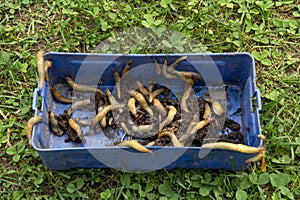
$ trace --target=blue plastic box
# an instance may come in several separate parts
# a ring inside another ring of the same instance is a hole
[[[33,128],[32,141],[33,147],[37,150],[44,164],[51,170],[64,170],[70,168],[115,168],[130,171],[145,171],[161,169],[184,168],[205,168],[212,169],[245,170],[248,166],[245,161],[256,154],[248,154],[225,150],[213,149],[204,157],[199,156],[199,152],[205,153],[205,150],[198,147],[149,147],[156,153],[140,153],[130,148],[125,147],[107,146],[87,146],[80,144],[70,142],[66,144],[65,140],[67,136],[58,137],[52,134],[49,127],[48,115],[48,111],[54,110],[56,114],[60,114],[71,105],[61,103],[53,99],[49,88],[60,83],[62,87],[67,86],[64,79],[65,75],[75,78],[79,71],[83,75],[76,80],[84,84],[96,83],[101,78],[103,86],[114,87],[115,84],[112,71],[115,69],[120,72],[128,61],[133,60],[132,69],[143,64],[153,63],[157,61],[161,64],[166,57],[168,63],[172,63],[179,57],[184,55],[188,56],[187,60],[180,63],[177,69],[189,71],[195,70],[192,66],[198,66],[205,75],[208,81],[214,81],[214,74],[209,73],[215,64],[217,70],[220,74],[225,86],[233,89],[227,92],[227,116],[241,124],[241,130],[244,134],[244,144],[249,146],[258,147],[262,147],[262,141],[256,136],[261,133],[259,118],[259,112],[261,108],[260,94],[255,84],[255,67],[253,57],[247,53],[198,54],[170,54],[122,55],[70,53],[65,53],[49,52],[44,55],[45,60],[52,60],[53,66],[49,70],[49,82],[45,82],[42,90],[35,89],[32,106],[35,111],[35,115],[43,115],[43,122],[38,124]],[[41,108],[37,108],[38,95],[42,97]],[[195,83],[205,87],[205,82],[201,81]],[[240,114],[234,114],[238,108],[242,110]],[[145,71],[141,76],[146,76],[150,72]],[[105,87],[99,87],[104,91]]]

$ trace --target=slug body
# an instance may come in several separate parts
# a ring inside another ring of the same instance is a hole
[[[173,120],[177,112],[176,108],[173,106],[168,106],[167,108],[169,109],[167,118],[159,125],[159,132],[166,126],[170,124]]]
[[[158,89],[152,92],[152,98],[154,98],[159,95],[163,92],[164,92],[165,89],[163,88],[159,88],[161,89]]]
[[[186,141],[190,141],[190,138],[193,137],[193,136],[196,132],[204,127],[209,124],[211,120],[203,120],[199,122],[198,123],[193,121],[190,124],[188,128],[188,130],[187,134],[182,135],[179,139],[180,142],[185,144],[186,143],[188,142]]]
[[[175,132],[165,131],[163,132],[161,132],[158,136],[158,138],[165,136],[168,136],[170,138],[172,142],[174,147],[183,147],[184,145],[179,141],[174,133]]]
[[[151,115],[153,116],[153,112],[149,106],[146,100],[142,94],[136,91],[132,90],[130,90],[129,93],[140,103],[141,107]]]
[[[32,130],[34,125],[42,121],[42,116],[37,116],[30,118],[27,122],[25,128],[26,136],[29,140],[29,145],[31,146],[32,144],[31,140],[31,136]]]
[[[258,161],[262,159],[265,153],[263,152],[261,152],[256,155],[246,160],[245,163],[247,164]]]
[[[108,120],[108,124],[111,126],[113,124],[114,118],[112,117],[111,116]],[[102,120],[103,120],[103,119],[102,118]]]
[[[218,115],[219,115],[219,116],[224,114],[225,112],[221,105],[218,101],[213,101],[212,104],[213,111]]]
[[[177,76],[172,74],[167,71],[168,67],[167,66],[167,62],[165,58],[163,65],[162,66],[162,71],[161,72],[164,77],[168,79],[176,79],[177,77]]]
[[[154,146],[155,142],[156,141],[153,141],[148,143],[144,146],[151,147],[149,146]]]
[[[130,61],[128,61],[126,65],[122,71],[122,76],[126,75],[129,71],[132,63],[131,59]]]
[[[131,113],[136,117],[137,116],[136,105],[135,107],[136,99],[132,97],[128,100],[128,108]]]
[[[174,71],[180,62],[182,62],[182,61],[187,59],[187,56],[183,56],[174,61],[174,64],[173,62],[169,68],[168,67],[168,72],[170,72]]]
[[[191,134],[195,134],[196,132],[204,127],[209,124],[211,120],[203,120],[199,122],[198,122],[191,131],[190,135]]]
[[[179,77],[186,78],[184,79],[192,78],[198,80],[200,80],[202,78],[200,74],[195,72],[183,71],[179,71],[176,70],[172,71],[172,74],[174,74],[178,76]]]
[[[79,83],[74,82],[72,78],[68,76],[65,77],[65,78],[67,82],[73,89],[74,90],[84,92],[92,92],[102,94],[100,95],[105,96],[104,92],[101,90],[97,88],[87,85],[81,84],[77,84]]]
[[[159,112],[162,116],[166,116],[166,110],[159,100],[155,98],[153,100],[153,104],[154,106]]]
[[[107,113],[111,110],[117,109],[123,107],[123,104],[118,104],[120,105],[109,105],[104,107],[102,111],[97,114],[94,118],[91,123],[91,129],[93,129],[96,125],[96,124],[102,120],[104,116],[106,116]]]
[[[119,105],[120,104],[111,93],[109,89],[107,87],[106,89],[106,93],[108,100],[111,106],[112,105]],[[119,112],[123,112],[123,109],[121,108],[120,107]]]
[[[148,153],[152,153],[152,150],[148,149],[144,146],[140,144],[137,140],[128,140],[124,141],[118,144],[118,146],[127,146],[132,148],[140,152]]]
[[[161,75],[162,72],[160,66],[157,62],[156,60],[155,63],[155,67],[156,73],[157,75]]]
[[[106,115],[100,120],[100,124],[102,128],[105,128],[107,124],[106,122],[107,118],[106,120]],[[102,112],[104,108],[104,106],[99,106],[98,109],[98,113]]]
[[[211,116],[211,111],[210,107],[208,103],[205,103],[205,110],[203,115],[203,119],[209,119]]]
[[[183,80],[185,81],[191,86],[193,86],[195,82],[194,79],[190,78],[185,79]]]
[[[55,117],[55,116],[54,112],[50,112],[49,121],[50,121],[50,125],[52,132],[59,136],[61,136],[65,133],[64,132],[59,126],[58,120]]]
[[[70,118],[69,120],[69,124],[72,129],[75,130],[78,135],[79,138],[81,139],[82,143],[85,143],[86,141],[82,134],[82,132],[80,126],[76,123],[74,119]]]
[[[138,85],[138,90],[145,96],[149,95],[150,93],[148,89],[139,81],[136,81],[137,87]]]
[[[248,146],[241,144],[236,144],[224,142],[218,142],[216,143],[210,143],[204,144],[200,147],[202,148],[215,149],[219,149],[235,151],[243,153],[250,154],[259,153],[263,151],[265,149],[262,147],[256,147]]]
[[[91,103],[89,98],[87,99],[85,99],[77,101],[73,103],[72,104],[69,108],[68,111],[67,110],[69,116],[71,116],[72,112],[80,107],[84,106]]]
[[[125,122],[120,122],[120,125],[123,130],[127,135],[131,135],[129,130]]]
[[[257,137],[261,139],[262,139],[263,143],[263,149],[264,149],[261,156],[261,160],[262,160],[261,164],[261,168],[262,172],[266,172],[266,163],[265,154],[267,146],[267,140],[266,136],[265,136],[261,134],[260,133]]]
[[[44,63],[45,77],[46,81],[49,82],[49,80],[48,69],[52,67],[52,62],[50,61],[45,61]]]
[[[187,113],[189,112],[188,108],[187,107],[187,101],[190,96],[191,90],[192,92],[192,87],[188,87],[185,91],[181,99],[180,105],[181,109],[182,110]]]
[[[154,88],[156,83],[155,82],[151,82],[150,84],[149,82],[149,103],[153,103],[152,102],[154,98],[154,96],[152,92],[153,92]]]
[[[261,168],[262,172],[266,172],[266,168],[267,170],[266,166],[265,153],[263,153],[262,158]]]
[[[162,92],[166,90],[163,88],[159,88],[161,89],[158,89],[152,92],[152,89],[149,95],[149,101],[151,104],[153,100],[156,96],[162,94],[160,93],[164,93]]]
[[[117,93],[119,100],[121,97],[121,91],[120,78],[121,80],[119,73],[114,69],[113,73],[116,87]]]
[[[43,87],[45,80],[45,74],[44,61],[44,57],[43,57],[45,52],[43,51],[45,50],[41,50],[37,52],[37,64],[39,79],[39,89],[41,90]]]
[[[73,118],[77,123],[83,126],[89,126],[90,125],[87,121],[77,118]]]
[[[68,99],[62,96],[57,88],[53,87],[51,90],[54,98],[59,101],[63,103],[71,104],[73,101],[72,99]]]
[[[138,126],[132,125],[131,128],[134,133],[135,133],[134,136],[138,137],[142,137],[142,138],[146,136],[142,135],[146,132],[151,131],[149,130],[153,129],[154,126],[152,125],[142,125]]]

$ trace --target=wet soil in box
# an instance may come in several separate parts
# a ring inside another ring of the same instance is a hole
[[[228,142],[238,144],[244,144],[244,135],[240,131],[240,123],[226,117],[224,123],[220,123],[225,116],[224,115],[218,116],[211,111],[210,118],[213,119],[210,124],[197,131],[193,136],[192,145],[200,147],[204,142]],[[113,140],[115,145],[126,139],[140,139],[141,143],[145,145],[154,141],[154,146],[166,146],[171,144],[170,138],[166,136],[159,138],[158,137],[158,126],[154,126],[152,131],[156,131],[157,133],[150,133],[149,138],[146,131],[144,138],[135,137],[135,134],[131,135],[127,135],[124,133],[123,137],[119,138],[119,130],[120,123],[116,122],[112,111],[109,111],[106,116],[106,127],[102,127],[102,130],[105,136]],[[180,103],[171,90],[167,88],[157,85],[153,90],[164,89],[162,93],[156,97],[161,103],[167,112],[168,111],[167,106],[174,106],[177,111],[171,123],[162,129],[162,131],[170,131],[170,130],[176,134],[183,120],[189,122],[193,121],[193,118],[188,118],[182,119],[181,114]],[[135,103],[137,115],[135,116],[125,108],[123,112],[127,112],[131,118],[132,122],[138,126],[148,125],[152,124],[157,125],[162,121],[161,117],[158,111],[154,107],[154,117],[152,117],[140,106],[138,102]],[[66,133],[67,137],[64,142],[73,142],[80,143],[81,139],[77,132],[70,127],[68,122],[71,117],[65,109],[63,113],[55,116],[59,123],[60,128]],[[207,88],[203,87],[197,87],[197,86],[192,89],[200,94],[204,94],[201,96],[197,96],[198,105],[200,120],[204,120],[203,117],[205,110],[205,104],[207,104],[211,107],[210,97]],[[96,92],[95,99],[90,101],[94,103],[95,111],[97,114],[100,106],[105,106],[109,105],[108,99]],[[124,115],[124,113],[117,113],[119,121],[128,122],[125,118],[119,117]],[[125,93],[125,99],[133,97],[126,93]],[[239,114],[238,109],[233,115]],[[77,95],[82,98],[85,94]],[[187,101],[188,107],[191,106],[189,101]],[[150,96],[144,96],[147,100]],[[86,110],[86,105],[82,107]],[[115,97],[117,101],[121,100]],[[94,133],[98,135],[102,133]],[[87,97],[92,99],[92,96]],[[93,108],[93,105],[88,107]],[[149,101],[146,102],[151,105]],[[139,92],[139,89],[135,90]]]

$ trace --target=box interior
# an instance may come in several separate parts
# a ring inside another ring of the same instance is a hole
[[[62,114],[64,110],[69,108],[72,105],[61,103],[53,99],[49,88],[55,86],[65,95],[70,89],[65,80],[65,75],[70,76],[79,83],[97,86],[98,81],[102,79],[102,84],[100,87],[104,92],[106,87],[113,91],[115,83],[113,76],[113,70],[115,69],[120,73],[128,61],[132,60],[131,70],[136,70],[142,80],[149,80],[149,77],[155,76],[155,71],[154,62],[162,63],[166,58],[169,65],[182,55],[118,55],[96,54],[81,54],[51,53],[45,54],[45,60],[51,60],[53,65],[49,70],[49,82],[47,82],[39,93],[42,97],[42,104],[41,111],[44,121],[34,128],[33,142],[37,149],[45,150],[48,149],[63,149],[83,147],[105,147],[105,145],[113,144],[114,140],[109,140],[101,133],[90,136],[94,139],[89,143],[84,145],[71,142],[65,143],[67,137],[65,133],[61,138],[51,133],[48,121],[48,111],[53,111],[57,114]],[[241,130],[244,134],[244,144],[257,147],[261,145],[261,141],[256,137],[260,132],[259,117],[258,112],[260,107],[257,94],[254,77],[254,60],[248,53],[238,53],[236,54],[186,54],[188,59],[180,63],[176,69],[187,71],[199,71],[204,78],[196,83],[194,87],[205,88],[196,93],[196,96],[203,96],[205,89],[218,91],[220,86],[224,86],[226,94],[227,117],[236,121],[241,124]],[[90,119],[95,116],[96,112],[88,112],[83,110],[74,112],[73,117],[86,117]],[[180,86],[176,87],[177,81],[170,79],[168,84],[175,85],[174,90],[178,88],[182,90]],[[252,101],[255,97],[257,101],[257,108],[252,107]],[[121,128],[118,137],[123,135]],[[87,126],[82,131],[87,131]],[[236,111],[241,108],[241,112]]]

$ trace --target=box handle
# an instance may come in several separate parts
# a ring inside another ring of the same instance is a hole
[[[36,116],[38,113],[37,102],[39,94],[39,90],[37,87],[34,91],[33,97],[32,108],[34,111]]]
[[[256,98],[257,110],[259,113],[262,109],[261,100],[261,94],[259,89],[257,88],[256,88],[254,97],[255,95]]]

